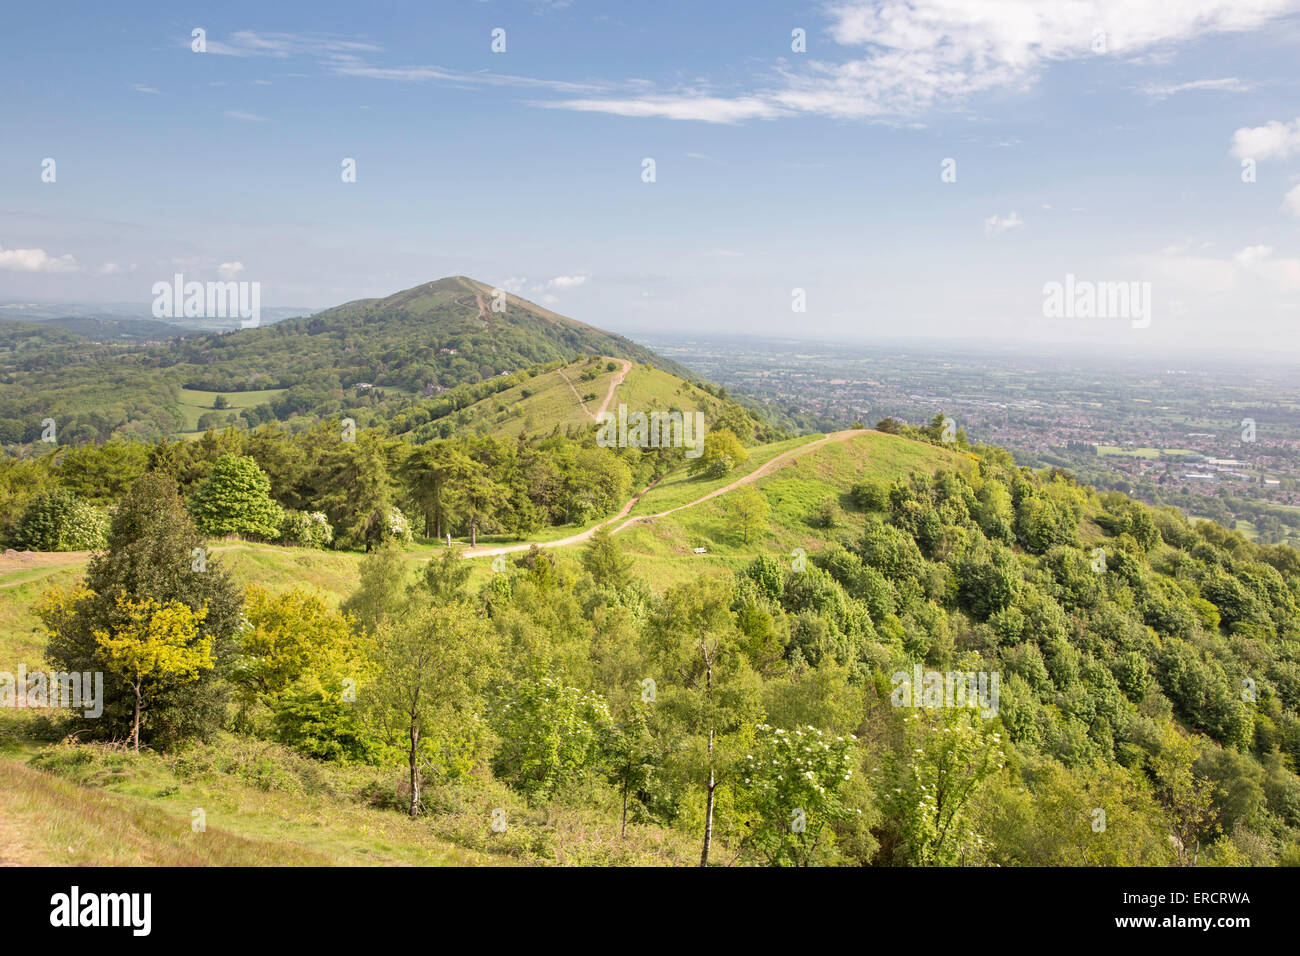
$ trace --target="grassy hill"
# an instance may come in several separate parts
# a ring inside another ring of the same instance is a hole
[[[431,396],[546,364],[572,362],[587,354],[649,364],[681,377],[692,377],[686,369],[621,336],[566,317],[514,295],[504,295],[504,311],[493,311],[493,288],[476,280],[456,275],[380,298],[357,300],[308,316],[226,333],[190,334],[162,345],[132,340],[162,337],[163,323],[129,325],[97,319],[73,322],[78,335],[58,323],[7,322],[0,325],[0,444],[26,444],[39,439],[41,418],[56,418],[61,442],[103,441],[115,435],[157,440],[194,430],[197,422],[192,395],[222,392],[246,424],[351,414],[359,420],[417,408]]]
[[[0,711],[0,861],[37,865],[508,865],[520,863],[691,864],[699,851],[687,834],[653,825],[631,827],[627,839],[619,839],[613,808],[533,809],[502,784],[477,794],[472,802],[413,822],[374,795],[394,792],[400,773],[372,768],[325,767],[276,745],[230,735],[172,756],[81,747],[48,746],[40,713]],[[841,495],[863,475],[892,479],[916,468],[928,470],[969,464],[969,460],[946,450],[875,432],[820,444],[821,436],[808,436],[754,449],[748,461],[725,479],[707,480],[673,472],[642,498],[634,517],[677,508],[671,516],[635,522],[619,533],[619,541],[637,560],[638,572],[655,589],[704,574],[724,575],[759,553],[818,546],[821,533],[808,525],[805,505],[825,494]],[[334,606],[355,589],[362,555],[230,540],[212,548],[239,583],[278,592],[300,587],[321,592]],[[70,585],[86,569],[86,553],[0,555],[0,660],[41,668],[45,641],[31,608],[44,590]],[[772,532],[744,546],[727,530],[726,493],[696,505],[694,501],[736,481],[751,478],[772,506]],[[648,372],[634,382],[634,394],[646,400],[668,398],[655,390],[669,380]],[[506,835],[493,833],[487,823],[496,807],[506,807],[512,824]],[[474,589],[491,577],[490,556],[472,558]],[[442,549],[416,545],[406,552],[413,569]],[[556,548],[561,566],[577,570],[580,546]],[[189,826],[195,809],[203,809],[208,831],[197,835]],[[708,556],[690,553],[701,541],[709,546]]]
[[[470,431],[487,433],[499,438],[549,434],[557,425],[562,432],[592,424],[602,408],[616,414],[619,404],[626,404],[630,410],[681,410],[685,412],[704,411],[707,421],[716,420],[725,408],[722,400],[667,370],[606,355],[585,358],[539,375],[467,407],[458,414],[457,421]]]

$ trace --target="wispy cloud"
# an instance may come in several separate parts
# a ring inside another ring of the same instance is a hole
[[[1132,61],[1167,52],[1171,47],[1211,34],[1251,31],[1300,8],[1300,0],[1199,0],[1174,5],[1163,0],[1075,0],[1063,3],[957,3],[950,0],[842,0],[829,6],[831,38],[844,49],[864,49],[865,55],[844,60],[816,59],[783,61],[773,78],[749,92],[727,97],[711,90],[648,93],[616,98],[580,98],[547,105],[558,108],[725,123],[793,114],[812,114],[842,119],[896,120],[916,117],[930,110],[958,107],[980,92],[1027,90],[1052,63],[1106,56]],[[1183,85],[1187,89],[1225,87]]]
[[[1142,92],[1153,100],[1163,100],[1180,93],[1198,91],[1248,92],[1256,88],[1255,84],[1233,77],[1198,80],[1175,84],[1148,84],[1140,88]]]
[[[259,115],[239,110],[227,110],[222,113],[226,118],[248,123],[270,123],[269,119]]]

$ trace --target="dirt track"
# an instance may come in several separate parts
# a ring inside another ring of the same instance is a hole
[[[831,443],[842,442],[867,433],[867,429],[850,429],[831,433],[822,438],[778,455],[750,473],[726,485],[685,504],[658,513],[630,518],[611,531],[617,533],[638,523],[651,521],[694,506],[759,480],[799,457]],[[651,485],[628,501],[615,516],[576,535],[548,542],[536,542],[539,548],[563,547],[587,541],[597,529],[626,517],[644,494],[650,490]],[[491,556],[528,550],[534,542],[525,542],[506,546],[468,548],[463,553],[465,557]]]

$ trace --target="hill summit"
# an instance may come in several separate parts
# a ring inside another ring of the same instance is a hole
[[[513,294],[497,293],[492,285],[464,276],[451,276],[378,298],[359,299],[271,326],[194,340],[186,345],[184,363],[204,367],[203,373],[188,384],[205,389],[248,388],[247,372],[255,369],[260,381],[290,386],[327,370],[346,388],[355,383],[367,383],[414,395],[439,391],[544,363],[570,362],[583,355],[610,356],[654,365],[683,377],[694,377],[681,366],[624,337],[562,315]],[[244,378],[231,381],[230,371]]]

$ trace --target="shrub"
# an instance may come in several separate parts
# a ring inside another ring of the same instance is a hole
[[[83,501],[71,492],[62,489],[35,496],[20,516],[12,536],[14,546],[21,550],[44,551],[98,550],[105,546],[109,524],[106,514]]]
[[[285,514],[280,526],[280,540],[287,544],[312,548],[326,548],[333,542],[334,532],[324,512],[303,512],[288,510]]]

